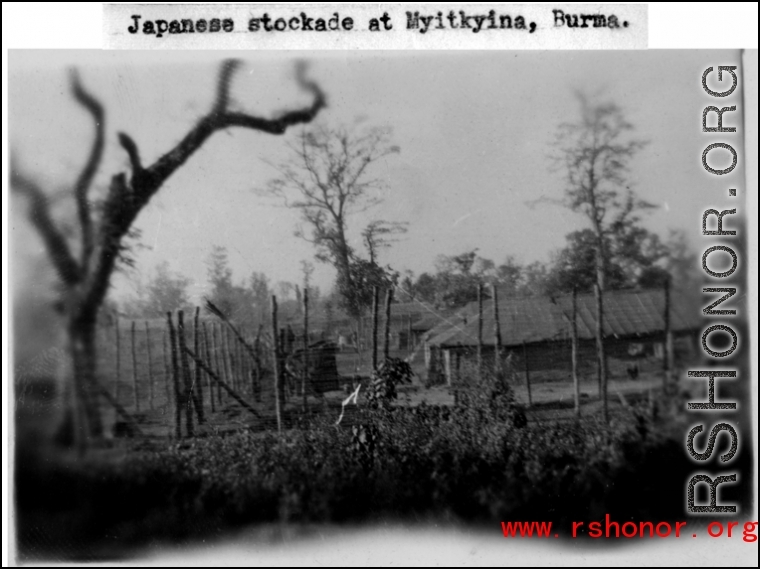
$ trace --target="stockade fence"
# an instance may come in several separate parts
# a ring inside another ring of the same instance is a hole
[[[114,433],[119,435],[139,434],[178,437],[245,428],[281,430],[285,425],[295,425],[299,416],[314,413],[338,414],[341,410],[340,397],[330,405],[322,395],[328,391],[338,391],[343,387],[340,380],[355,381],[356,377],[340,378],[335,361],[335,346],[309,331],[309,292],[304,290],[301,325],[296,334],[290,325],[282,326],[278,319],[277,297],[271,297],[271,319],[267,326],[247,327],[233,322],[209,301],[202,310],[168,312],[164,318],[136,320],[116,319],[111,325],[100,328],[99,368],[104,379],[101,384],[102,395],[114,409]],[[389,357],[389,324],[393,293],[387,293],[385,305],[384,356]],[[380,348],[376,339],[372,346],[375,362]]]

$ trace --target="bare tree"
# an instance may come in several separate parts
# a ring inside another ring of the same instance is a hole
[[[345,128],[331,128],[321,126],[311,129],[304,129],[289,146],[290,156],[283,162],[273,165],[280,174],[269,182],[262,193],[280,199],[286,206],[299,210],[304,223],[311,230],[308,235],[300,227],[296,234],[317,246],[317,259],[331,263],[337,269],[339,290],[346,309],[354,317],[359,317],[362,309],[352,273],[352,263],[357,259],[355,250],[348,244],[348,216],[380,203],[379,193],[385,186],[384,180],[371,175],[370,166],[388,155],[399,152],[399,148],[390,143],[390,129],[378,127],[351,131]]]
[[[98,311],[105,298],[113,272],[124,251],[123,241],[139,213],[169,177],[183,165],[215,132],[232,127],[247,128],[275,135],[283,134],[290,126],[310,122],[325,105],[325,97],[317,84],[307,79],[304,65],[298,65],[296,75],[299,86],[311,94],[313,102],[304,108],[284,112],[272,118],[266,118],[231,109],[229,104],[230,84],[241,62],[229,59],[222,64],[217,81],[215,98],[210,109],[202,115],[177,144],[151,164],[143,164],[137,143],[126,133],[119,133],[118,140],[128,157],[131,167],[131,173],[119,172],[111,177],[110,185],[102,202],[95,201],[90,194],[92,183],[101,162],[105,145],[105,112],[102,103],[85,87],[76,71],[71,72],[71,87],[74,100],[89,113],[94,124],[94,139],[86,162],[73,186],[79,228],[78,252],[53,218],[47,192],[14,160],[11,167],[11,186],[14,191],[25,196],[29,203],[29,219],[40,235],[62,286],[62,305],[73,363],[71,378],[74,405],[67,408],[63,424],[83,446],[90,439],[99,439],[104,433],[97,400],[97,395],[110,396],[96,381],[96,360],[95,327]]]
[[[606,247],[607,237],[615,228],[625,227],[627,218],[637,211],[649,209],[652,205],[634,196],[627,177],[630,160],[647,142],[629,136],[635,127],[625,118],[622,108],[612,102],[594,102],[582,93],[576,93],[581,108],[578,121],[561,124],[555,141],[553,159],[555,164],[564,174],[564,195],[561,203],[573,211],[584,214],[591,223],[595,238],[597,305],[598,320],[596,333],[597,341],[600,394],[604,403],[604,414],[607,418],[606,385],[607,379],[603,337],[603,297],[609,252]]]

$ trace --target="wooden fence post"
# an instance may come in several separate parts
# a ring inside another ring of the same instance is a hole
[[[171,348],[172,376],[173,380],[174,396],[175,422],[175,435],[178,439],[182,437],[181,430],[182,399],[181,395],[179,377],[180,373],[178,359],[178,346],[176,334],[173,322],[172,312],[167,312],[167,318]]]
[[[164,367],[164,382],[166,402],[167,407],[171,402],[171,370],[169,356],[169,350],[167,346],[168,340],[169,330],[168,325],[163,329],[162,340],[162,356]]]
[[[377,339],[379,312],[379,291],[377,286],[373,286],[372,327],[372,370],[373,372],[377,370],[378,360],[378,343]]]
[[[216,369],[220,377],[224,375],[224,371],[223,366],[221,361],[220,363],[219,348],[219,342],[217,336],[217,332],[218,326],[214,323],[212,323],[212,348],[214,356],[214,360]],[[221,388],[217,383],[217,404],[221,407],[222,403]]]
[[[602,399],[603,413],[603,418],[606,424],[609,422],[608,402],[607,391],[607,375],[604,346],[603,337],[603,293],[597,281],[594,286],[596,301],[596,320],[597,364],[600,398]]]
[[[271,300],[272,342],[272,351],[274,378],[274,387],[275,409],[278,433],[282,431],[281,405],[280,394],[279,337],[277,317],[277,301],[276,296],[272,295]]]
[[[261,338],[262,325],[260,324],[254,343],[255,357],[255,374],[256,382],[254,386],[254,397],[257,402],[261,402],[261,387],[262,373],[261,358],[262,356],[260,347],[261,343],[260,336]]]
[[[670,280],[668,276],[664,283],[664,337],[664,349],[663,368],[665,372],[663,379],[663,387],[666,389],[671,382],[673,373],[673,364],[674,358],[673,339],[671,327],[670,306],[671,302],[670,293]]]
[[[384,361],[389,359],[390,355],[390,339],[391,317],[391,307],[393,299],[393,289],[391,285],[386,292],[385,309],[385,317],[384,340]]]
[[[477,293],[478,309],[477,349],[477,356],[478,380],[481,383],[483,375],[483,287],[482,283],[478,283]]]
[[[286,389],[288,381],[288,378],[285,372],[285,355],[287,351],[287,338],[284,327],[280,327],[279,332],[279,342],[278,347],[279,359],[277,364],[280,374],[279,380],[280,394],[280,398],[281,404],[284,404],[286,400]]]
[[[309,321],[309,300],[308,287],[304,287],[303,292],[303,365],[302,384],[301,388],[303,401],[303,409],[305,413],[308,408],[306,386],[309,373],[309,337],[308,333]]]
[[[576,416],[580,416],[580,390],[578,372],[578,344],[577,321],[577,289],[574,286],[572,296],[572,319],[571,323],[572,351],[571,355],[572,365],[572,373],[574,393],[574,411]]]
[[[212,366],[212,358],[209,343],[209,336],[206,322],[202,323],[204,350],[204,357],[210,369]],[[212,412],[216,411],[215,401],[214,400],[213,385],[211,376],[207,372],[206,376],[207,380],[207,386],[211,410]],[[218,366],[217,368],[217,374],[218,372]]]
[[[119,398],[121,369],[120,338],[120,332],[119,319],[117,315],[115,323],[115,347],[116,351],[115,358],[115,370],[114,393],[114,399],[118,402]]]
[[[532,406],[532,398],[530,376],[530,369],[526,344],[523,340],[522,346],[523,350],[524,368],[526,379],[527,390],[528,398],[528,407]]]
[[[184,321],[184,311],[178,310],[178,343],[180,352],[182,372],[184,383],[184,392],[182,396],[182,404],[187,406],[185,411],[186,427],[186,435],[190,437],[194,436],[193,414],[192,403],[192,381],[188,357],[186,350],[186,341]]]
[[[240,370],[239,375],[240,373],[239,385],[241,392],[249,386],[249,382],[244,379],[248,377],[247,370],[247,365],[246,367],[247,360],[244,356],[242,345],[240,341],[235,343],[236,349],[236,355],[239,365]],[[244,329],[241,328],[242,332],[240,333],[244,333]]]
[[[456,407],[461,403],[460,398],[460,391],[462,383],[461,380],[461,354],[458,350],[455,357],[455,378],[454,399],[454,403]]]
[[[152,411],[154,408],[154,386],[152,368],[152,363],[151,342],[150,338],[149,325],[148,321],[145,321],[146,340],[148,367],[149,395],[149,407]]]
[[[494,369],[495,373],[501,380],[504,384],[504,379],[501,373],[501,346],[502,344],[499,317],[499,310],[498,303],[497,288],[494,283],[492,286],[494,325],[494,331],[495,337],[494,342],[495,358],[494,363],[495,367]]]
[[[191,393],[199,425],[205,422],[203,403],[202,378],[202,371],[200,367],[196,362],[194,366],[195,377]],[[193,330],[193,350],[195,354],[199,354],[199,319],[200,307],[196,306],[194,315]]]
[[[135,338],[136,334],[136,323],[133,319],[131,322],[131,349],[132,367],[133,389],[133,399],[136,413],[140,411],[138,382],[137,371],[136,342]]]
[[[205,364],[201,358],[186,347],[185,347],[184,352],[192,358],[198,366],[202,369],[224,389],[232,398],[258,418],[261,418],[258,412],[249,404],[236,392],[228,385],[220,379],[212,369]]]
[[[226,382],[234,387],[234,382],[231,365],[229,358],[228,347],[228,332],[226,328],[220,324],[220,345],[221,355],[224,365]]]

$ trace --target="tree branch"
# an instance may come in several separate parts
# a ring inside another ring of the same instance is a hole
[[[154,191],[203,144],[208,137],[216,131],[235,126],[257,130],[271,134],[283,134],[290,126],[310,122],[326,104],[325,96],[317,84],[305,78],[305,66],[301,64],[297,66],[297,82],[301,88],[311,93],[313,97],[311,105],[302,109],[288,111],[275,118],[268,119],[240,112],[229,112],[228,107],[230,85],[235,71],[239,66],[238,60],[228,60],[223,63],[217,85],[217,95],[211,111],[200,120],[174,148],[162,156],[152,165],[146,169],[146,178],[152,181],[143,190],[146,201]]]
[[[318,85],[305,77],[305,65],[299,64],[296,70],[296,78],[300,87],[313,95],[313,101],[305,108],[289,111],[270,119],[228,110],[230,85],[240,62],[236,60],[227,60],[222,64],[217,81],[215,100],[210,111],[199,119],[196,123],[178,143],[149,166],[143,168],[137,144],[126,134],[120,133],[119,140],[129,157],[134,174],[128,184],[124,174],[114,175],[104,204],[100,252],[98,256],[98,263],[91,274],[87,301],[98,307],[107,290],[110,275],[121,249],[121,241],[139,212],[168,178],[192,156],[215,131],[235,126],[257,130],[271,134],[283,134],[290,126],[310,122],[326,104],[325,97]]]
[[[72,71],[71,76],[72,91],[75,100],[91,114],[95,125],[95,135],[90,153],[85,165],[78,178],[74,187],[74,192],[82,234],[82,266],[86,266],[92,253],[93,247],[93,235],[91,213],[87,198],[87,194],[102,158],[104,146],[104,137],[105,126],[103,106],[94,96],[85,90],[76,71]]]
[[[11,190],[28,197],[30,203],[29,216],[30,221],[42,238],[49,256],[62,282],[67,285],[75,284],[80,279],[80,269],[73,257],[63,236],[50,215],[47,198],[41,188],[32,180],[20,172],[11,164]]]
[[[133,177],[143,172],[143,170],[138,147],[132,138],[124,132],[119,132],[118,137],[120,144],[124,149],[128,155],[133,173]]]

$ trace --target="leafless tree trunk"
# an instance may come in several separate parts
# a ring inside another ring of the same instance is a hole
[[[86,429],[83,433],[68,438],[101,439],[104,430],[96,398],[101,392],[96,380],[96,358],[95,329],[98,311],[105,298],[113,271],[123,251],[122,241],[140,212],[171,175],[184,165],[191,156],[216,132],[233,127],[240,127],[277,135],[282,134],[291,126],[310,122],[325,105],[324,95],[316,84],[306,79],[303,65],[298,68],[297,78],[299,85],[313,96],[312,104],[302,109],[285,112],[271,119],[256,116],[229,108],[230,83],[240,64],[237,60],[228,60],[222,65],[217,82],[215,99],[209,111],[201,116],[176,145],[150,165],[143,165],[138,146],[130,136],[122,132],[117,136],[129,159],[132,173],[118,173],[113,176],[105,199],[96,212],[89,195],[92,182],[101,164],[105,142],[105,111],[99,100],[84,87],[76,71],[71,75],[72,96],[91,116],[95,129],[94,140],[85,164],[73,187],[80,232],[80,253],[78,258],[52,215],[46,193],[31,176],[21,170],[16,159],[11,163],[11,189],[28,198],[30,220],[42,239],[48,255],[56,270],[63,290],[63,307],[73,364],[70,377],[74,385],[72,392],[85,411],[87,423],[70,420],[73,410],[67,410],[69,421],[64,417],[63,427]]]

